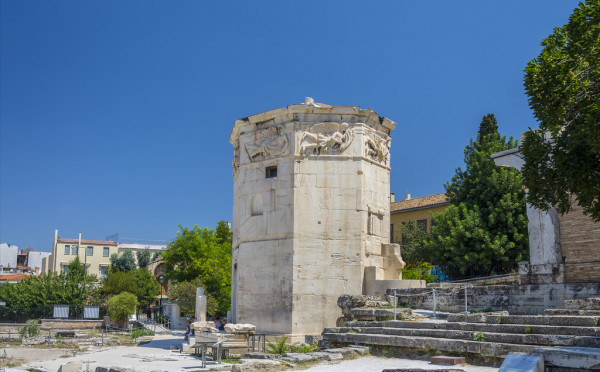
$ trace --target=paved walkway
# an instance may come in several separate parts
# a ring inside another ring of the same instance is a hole
[[[33,368],[43,371],[56,372],[60,366],[72,362],[81,362],[83,370],[95,371],[96,366],[128,368],[141,372],[160,371],[187,371],[202,370],[200,358],[177,352],[171,350],[172,345],[178,347],[182,342],[182,337],[162,336],[157,336],[150,343],[137,346],[124,346],[100,349],[77,355],[73,357],[67,357],[55,349],[46,349],[47,351],[55,350],[55,355],[45,354],[46,360],[40,360],[44,357],[19,367],[5,370],[19,372]],[[341,372],[364,371],[380,371],[391,368],[417,368],[428,369],[445,368],[449,366],[433,365],[426,361],[368,356],[336,363],[330,362],[324,362],[319,365],[303,370],[307,372]],[[498,368],[470,366],[455,366],[469,372],[497,372]],[[230,365],[224,363],[219,365],[209,361],[206,369],[229,369]],[[27,349],[35,354],[35,349]]]
[[[60,366],[72,362],[82,362],[84,370],[94,371],[97,366],[110,367],[130,368],[140,372],[153,371],[185,371],[201,369],[201,359],[187,354],[181,354],[177,351],[171,351],[172,345],[178,347],[182,344],[182,337],[162,336],[157,336],[150,343],[137,346],[123,346],[101,349],[72,357],[32,362],[12,370],[26,370],[34,368],[44,371],[57,371]],[[219,365],[209,361],[206,367],[217,368],[230,367],[226,364]]]

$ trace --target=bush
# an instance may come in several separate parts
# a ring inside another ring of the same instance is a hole
[[[30,319],[26,321],[25,325],[19,328],[19,333],[21,337],[26,337],[37,336],[40,332],[40,325],[39,320],[35,319]]]
[[[485,342],[486,341],[485,334],[482,332],[477,332],[473,337],[473,341],[481,342]]]
[[[121,294],[111,297],[108,301],[108,313],[112,320],[117,321],[123,322],[128,320],[131,315],[135,312],[135,309],[138,304],[137,298],[134,294],[127,292],[122,292]]]
[[[273,354],[278,354],[283,355],[288,352],[297,353],[308,353],[316,351],[317,347],[316,345],[312,345],[296,343],[290,345],[286,344],[288,337],[283,335],[280,339],[277,339],[273,342],[267,341],[267,352]]]
[[[286,344],[287,340],[287,336],[282,336],[281,338],[277,339],[273,343],[269,341],[267,341],[267,352],[273,354],[278,354],[283,355],[287,352],[288,348]]]
[[[416,264],[409,263],[402,271],[402,279],[407,279],[424,280],[428,283],[436,282],[437,280],[436,276],[432,275],[431,273],[434,268],[434,266],[427,262],[420,262]]]

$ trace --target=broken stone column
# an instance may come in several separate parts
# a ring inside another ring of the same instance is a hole
[[[196,302],[195,313],[196,321],[199,322],[205,322],[206,320],[206,316],[207,300],[205,295],[204,294],[204,290],[202,287],[198,287],[196,293]]]

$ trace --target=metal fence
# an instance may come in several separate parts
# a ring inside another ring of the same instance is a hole
[[[8,307],[0,306],[0,323],[23,323],[30,319],[99,319],[106,314],[106,309],[98,306],[74,305],[54,304],[50,304],[34,308]]]

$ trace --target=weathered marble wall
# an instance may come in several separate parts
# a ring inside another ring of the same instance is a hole
[[[336,299],[343,293],[362,293],[365,267],[376,267],[377,279],[399,279],[403,264],[393,249],[383,247],[389,240],[389,161],[390,133],[396,124],[372,111],[352,106],[329,106],[308,101],[304,104],[294,105],[237,120],[230,138],[234,148],[233,272],[232,309],[234,321],[254,324],[263,332],[295,334],[320,333],[324,327],[333,325],[340,314]]]

